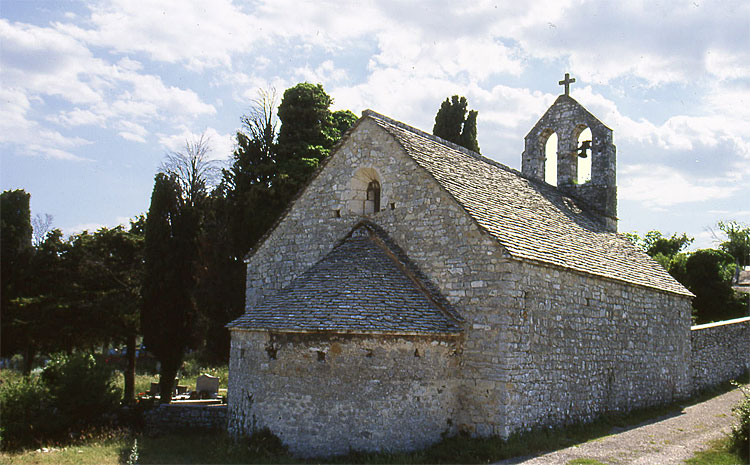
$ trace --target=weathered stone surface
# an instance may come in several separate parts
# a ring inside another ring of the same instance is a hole
[[[341,454],[353,450],[400,450],[424,447],[440,439],[441,432],[455,432],[455,417],[458,412],[456,375],[458,371],[457,341],[451,338],[436,339],[414,336],[331,336],[323,334],[294,334],[235,330],[232,339],[230,369],[231,377],[229,431],[245,435],[266,427],[277,434],[293,453],[304,456]],[[273,346],[273,356],[267,350]]]
[[[696,326],[691,328],[692,354],[692,382],[695,390],[698,391],[738,377],[750,368],[750,316],[733,320]]]
[[[215,395],[218,393],[219,385],[219,379],[220,378],[204,374],[202,374],[196,378],[196,386],[195,390],[199,393],[206,393],[210,395]]]
[[[522,157],[522,173],[536,179],[545,181],[546,142],[553,133],[557,134],[557,184],[560,190],[580,199],[604,217],[608,228],[612,231],[617,232],[616,149],[612,140],[612,131],[602,123],[575,100],[567,95],[560,95],[555,102],[525,137],[525,147]],[[592,132],[591,151],[591,178],[588,182],[577,184],[579,159],[577,151],[579,135],[588,127]]]
[[[143,413],[146,426],[146,431],[150,434],[156,434],[187,431],[220,431],[225,429],[227,425],[227,405],[213,405],[209,406],[195,405],[162,404]]]
[[[304,455],[327,454],[356,449],[403,449],[419,447],[439,439],[442,432],[468,431],[476,435],[505,435],[534,426],[588,420],[605,413],[671,401],[690,394],[690,294],[653,261],[556,188],[369,111],[248,260],[246,312],[261,307],[330,253],[364,218],[383,230],[462,318],[458,336],[344,335],[334,331],[304,332],[294,328],[233,328],[229,378],[230,432],[247,435],[255,428],[268,427],[296,452]],[[381,211],[362,215],[363,187],[373,180],[379,181]]]

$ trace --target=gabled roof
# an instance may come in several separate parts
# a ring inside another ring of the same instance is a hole
[[[318,262],[292,281],[288,286],[265,299],[227,326],[236,329],[255,329],[300,332],[330,331],[340,333],[371,334],[456,334],[461,332],[460,319],[449,307],[447,301],[417,275],[416,269],[397,246],[374,225],[360,224],[339,244]]]
[[[432,135],[386,117],[367,109],[362,118],[369,118],[395,138],[411,158],[424,169],[459,203],[481,228],[497,239],[512,257],[533,260],[589,274],[687,296],[693,295],[673,278],[655,261],[621,235],[607,231],[599,218],[587,211],[586,207],[561,193],[557,188],[541,181],[528,178],[513,169]]]

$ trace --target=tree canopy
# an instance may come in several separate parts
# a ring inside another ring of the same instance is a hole
[[[85,231],[65,238],[60,230],[52,229],[52,215],[30,217],[29,194],[21,190],[2,193],[2,277],[2,355],[23,354],[26,368],[30,369],[34,354],[99,348],[114,343],[127,345],[126,399],[132,399],[136,336],[143,335],[146,348],[162,362],[162,381],[172,383],[186,348],[201,348],[206,361],[225,362],[228,357],[229,339],[225,324],[244,312],[244,256],[271,227],[320,163],[358,118],[348,110],[330,111],[333,100],[319,84],[300,83],[286,91],[276,117],[277,102],[273,92],[263,92],[244,117],[230,165],[220,173],[210,155],[210,141],[204,136],[187,141],[183,151],[168,153],[155,179],[148,216],[139,218],[128,227],[103,228],[93,233]]]
[[[465,97],[460,97],[456,95],[445,99],[441,105],[435,117],[435,123],[433,129],[433,134],[444,139],[462,146],[479,154],[480,151],[477,139],[477,120],[478,112],[474,110],[469,111],[467,116],[467,109],[468,103]]]
[[[694,320],[699,324],[742,316],[746,311],[746,305],[741,298],[737,296],[732,288],[732,277],[735,266],[735,258],[724,250],[702,249],[692,252],[683,252],[684,249],[692,243],[693,239],[684,234],[676,234],[666,237],[659,231],[650,231],[642,238],[632,232],[625,235],[663,266],[672,276],[696,296],[692,302]]]
[[[734,221],[719,221],[718,228],[725,234],[726,239],[719,244],[719,248],[733,257],[737,266],[744,267],[750,265],[750,226]]]

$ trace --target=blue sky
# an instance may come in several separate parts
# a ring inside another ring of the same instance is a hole
[[[534,1],[473,2],[321,1],[260,0],[251,2],[166,0],[38,1],[0,0],[0,183],[3,190],[21,188],[32,194],[32,215],[49,213],[66,233],[115,225],[147,210],[155,172],[167,151],[180,149],[186,140],[205,132],[218,159],[230,158],[234,134],[260,88],[275,87],[279,93],[302,80],[322,84],[335,101],[334,107],[359,113],[367,107],[430,132],[439,103],[449,95],[462,94],[479,113],[478,141],[484,155],[519,169],[524,136],[563,89],[556,84],[567,71],[576,79],[570,94],[613,130],[617,147],[620,231],[688,232],[702,248],[714,244],[710,228],[724,218],[750,223],[750,3],[746,1]]]

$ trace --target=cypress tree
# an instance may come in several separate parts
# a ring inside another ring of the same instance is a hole
[[[470,111],[467,118],[466,114],[468,104],[465,97],[461,97],[455,95],[444,100],[435,117],[435,124],[433,128],[433,134],[444,139],[479,153],[479,146],[477,140],[477,120],[478,112],[474,110]]]
[[[197,238],[199,230],[199,218],[194,207],[180,202],[180,192],[175,180],[160,172],[156,177],[145,228],[145,269],[143,287],[143,309],[141,313],[141,326],[146,346],[161,363],[160,382],[161,401],[167,404],[170,400],[174,379],[181,365],[184,352],[187,348],[194,347],[196,341],[194,324],[196,309],[193,294],[195,287],[195,268],[197,256]]]

